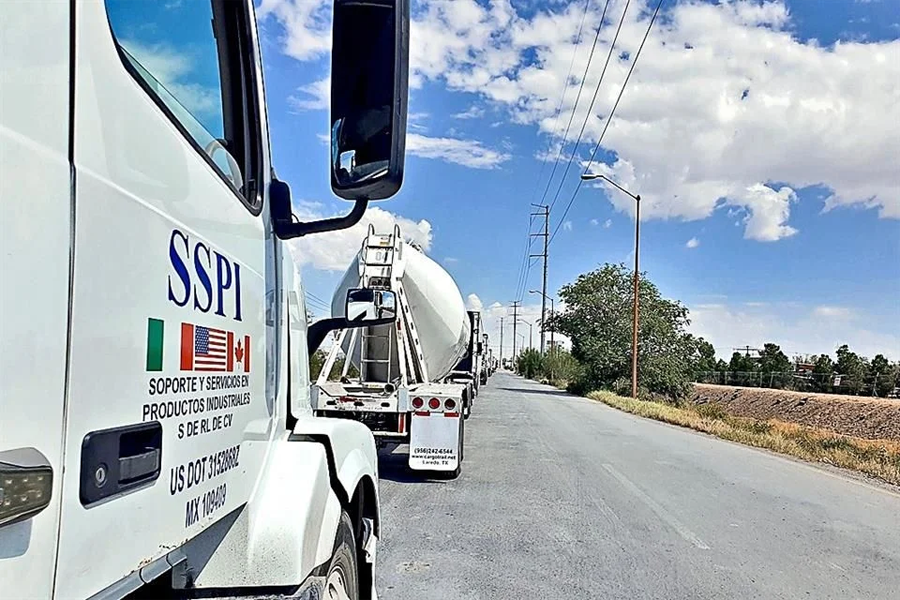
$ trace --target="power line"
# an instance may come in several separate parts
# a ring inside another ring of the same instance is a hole
[[[659,0],[636,54],[611,111],[607,117],[606,122],[589,160],[588,164],[583,172],[586,174],[591,165],[606,133],[636,65],[657,17],[661,7],[665,0]],[[567,214],[573,203],[584,180],[580,179],[567,205],[563,215],[550,238],[551,243],[555,237]]]
[[[592,115],[592,111],[608,67],[624,22],[631,0],[627,0],[615,34],[610,46],[608,54],[596,86],[589,106],[565,169],[554,196],[553,200],[550,204],[551,211],[557,201],[569,170],[577,154],[578,147],[582,138],[587,125]]]
[[[540,200],[539,204],[544,204],[561,156],[568,138],[568,134],[585,84],[596,46],[605,18],[611,0],[607,0],[597,28],[591,49],[573,106],[565,131],[564,135],[546,186]],[[565,84],[568,85],[568,79]]]
[[[565,97],[569,87],[568,83],[571,75],[578,49],[580,46],[583,28],[588,10],[591,0],[586,0],[583,13],[580,24],[568,71],[564,80],[559,101],[554,114],[554,122],[550,131],[552,135],[548,136],[547,153],[551,152],[553,138],[553,134],[555,134]],[[534,186],[531,201],[533,203],[538,189],[538,185],[542,179],[548,161],[542,160],[542,166]]]
[[[568,84],[581,41],[583,29],[591,0],[586,0],[567,74],[560,94],[560,98],[555,111],[553,127],[548,142],[547,151],[549,152],[552,147],[553,134],[556,129],[569,85]],[[524,289],[527,284],[527,279],[532,265],[527,262],[534,241],[531,235],[532,220],[530,218],[526,235],[526,244],[519,270],[516,287],[516,299],[521,300],[524,294]],[[542,202],[548,191],[554,175],[574,114],[581,93],[597,40],[610,0],[607,0],[595,38],[574,106],[567,126],[562,145],[555,161],[552,173],[542,196]],[[537,179],[533,188],[532,204],[537,193],[538,185],[542,178],[545,170],[547,161],[542,161],[542,166]]]
[[[319,298],[313,295],[309,292],[306,292],[306,298],[307,304],[311,304],[312,306],[321,310],[330,310],[330,306],[323,301]]]
[[[305,292],[307,296],[324,304],[327,304],[324,300],[311,292],[312,291],[305,290]]]
[[[528,264],[528,259],[533,243],[533,239],[531,236],[532,230],[533,217],[529,216],[528,226],[526,232],[526,237],[525,246],[516,287],[516,299],[521,300],[524,288],[527,282],[528,273],[532,265]]]

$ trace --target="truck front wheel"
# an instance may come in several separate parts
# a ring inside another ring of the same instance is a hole
[[[336,536],[334,549],[329,566],[326,578],[324,600],[359,600],[359,582],[356,545],[351,520],[347,513],[342,511]]]

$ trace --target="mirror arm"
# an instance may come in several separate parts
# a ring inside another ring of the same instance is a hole
[[[357,198],[351,212],[344,216],[308,222],[295,222],[291,202],[290,191],[287,184],[273,177],[269,192],[269,199],[274,233],[282,240],[291,239],[311,234],[344,229],[351,227],[360,221],[366,210],[369,200],[365,197]]]
[[[393,317],[366,321],[351,321],[344,317],[333,317],[320,320],[310,325],[307,330],[307,343],[308,355],[312,355],[320,346],[329,332],[337,329],[350,328],[370,327],[392,323],[395,319]]]
[[[347,321],[342,317],[337,317],[320,320],[310,325],[307,331],[307,336],[308,354],[311,356],[320,346],[329,332],[344,327]]]
[[[360,221],[368,206],[368,199],[363,198],[356,200],[351,212],[344,216],[308,222],[295,222],[291,220],[287,222],[276,220],[274,224],[275,233],[280,239],[285,240],[312,234],[345,229],[354,225]]]

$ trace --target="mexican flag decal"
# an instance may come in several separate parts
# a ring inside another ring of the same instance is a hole
[[[161,319],[148,318],[147,335],[146,366],[146,371],[151,372],[159,372],[163,370],[163,351],[164,329],[164,323]]]

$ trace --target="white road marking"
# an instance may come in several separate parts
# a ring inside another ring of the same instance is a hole
[[[624,475],[618,471],[610,464],[603,464],[603,467],[627,489],[647,505],[657,516],[665,522],[683,538],[699,549],[704,550],[710,549],[710,547],[671,514],[639,488]]]

